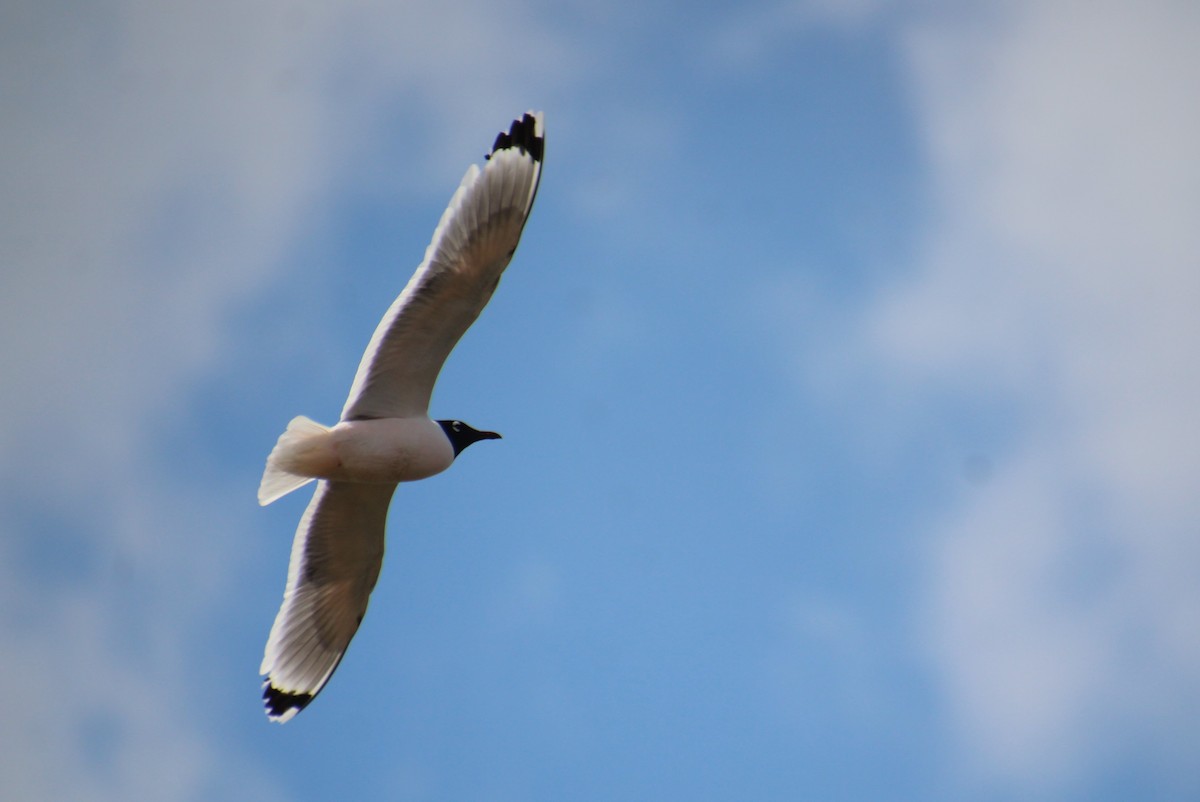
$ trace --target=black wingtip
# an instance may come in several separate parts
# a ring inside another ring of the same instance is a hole
[[[274,687],[268,679],[264,684],[263,697],[268,717],[274,721],[285,722],[302,710],[313,700],[314,695],[306,693],[294,693],[283,691]]]
[[[544,134],[539,130],[538,119],[533,113],[527,112],[519,119],[513,121],[508,132],[502,132],[498,134],[492,149],[487,158],[498,151],[515,147],[523,153],[528,153],[535,162],[542,163],[544,148]]]

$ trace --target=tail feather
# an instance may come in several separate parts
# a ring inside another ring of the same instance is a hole
[[[326,462],[329,454],[328,428],[304,416],[297,416],[291,420],[268,457],[258,492],[259,505],[265,506],[314,480],[322,464]]]

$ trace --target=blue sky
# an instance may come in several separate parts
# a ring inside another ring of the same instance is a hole
[[[1200,10],[1186,2],[812,0],[737,4],[407,3],[9,4],[0,19],[0,683],[0,788],[5,798],[103,800],[1185,799],[1200,795],[1200,426],[1200,53]],[[367,339],[417,263],[456,183],[511,118],[530,108],[545,110],[548,144],[542,187],[521,247],[490,307],[449,359],[432,412],[503,432],[438,477],[399,489],[391,511],[387,562],[362,630],[322,697],[286,727],[266,722],[256,668],[282,593],[292,536],[308,490],[261,510],[254,497],[265,456],[292,415],[335,420]]]

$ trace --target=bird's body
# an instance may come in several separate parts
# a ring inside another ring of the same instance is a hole
[[[404,417],[341,421],[330,429],[300,416],[294,419],[269,456],[260,499],[265,505],[279,496],[272,491],[274,474],[284,474],[282,481],[291,483],[316,479],[335,481],[395,485],[400,482],[423,479],[441,472],[452,464],[456,454],[442,427],[427,416]]]
[[[379,324],[362,359],[339,423],[329,428],[304,417],[293,418],[269,455],[258,495],[264,506],[315,479],[319,482],[295,535],[283,602],[268,640],[261,668],[268,717],[283,722],[304,708],[328,681],[361,622],[381,567],[388,507],[397,484],[426,478],[447,469],[462,450],[478,440],[499,438],[494,432],[478,431],[457,420],[432,420],[428,414],[429,399],[444,360],[489,300],[518,243],[537,190],[544,144],[541,114],[528,113],[499,135],[483,170],[472,164],[438,225],[421,265]]]

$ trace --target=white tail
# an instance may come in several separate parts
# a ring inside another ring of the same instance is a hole
[[[291,420],[268,457],[258,492],[259,505],[265,506],[312,481],[319,475],[336,465],[336,456],[333,452],[328,434],[330,429],[304,416],[297,416]]]

